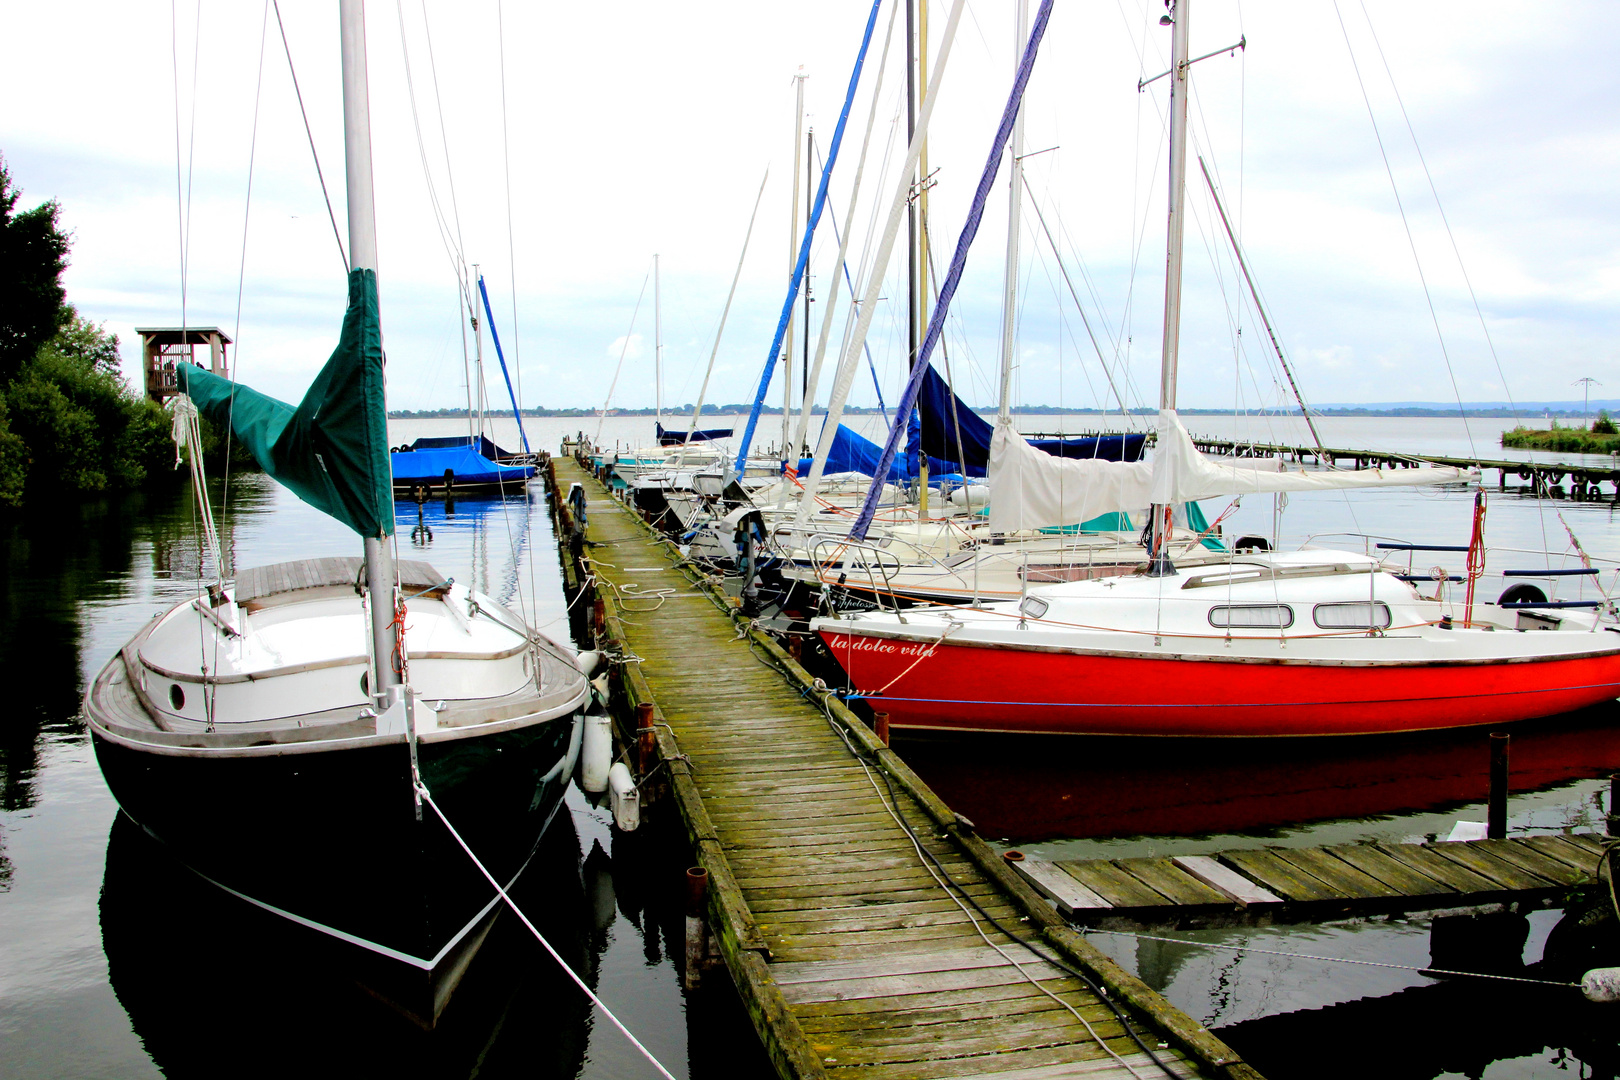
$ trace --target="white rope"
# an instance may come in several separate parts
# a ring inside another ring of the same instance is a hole
[[[434,812],[454,839],[501,898],[569,977],[589,998],[592,1002],[662,1076],[670,1080],[676,1079],[630,1031],[560,955],[515,903],[478,858],[450,822],[425,785],[418,780],[414,785],[417,793]]]
[[[212,514],[202,456],[202,440],[199,424],[199,413],[188,395],[178,394],[173,398],[171,435],[176,445],[175,468],[183,462],[182,449],[188,453],[197,505],[208,555],[212,558],[216,576],[222,577],[224,572],[219,538]]]

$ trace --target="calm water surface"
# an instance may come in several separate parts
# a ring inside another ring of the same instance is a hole
[[[14,687],[13,706],[0,726],[0,1077],[196,1075],[391,1071],[426,1076],[640,1077],[653,1075],[512,920],[504,920],[452,1005],[441,1030],[425,1038],[327,973],[307,950],[173,866],[120,818],[95,765],[77,700],[87,679],[151,616],[196,590],[200,553],[189,501],[178,495],[46,511],[5,525],[0,654]],[[913,741],[899,747],[939,791],[988,835],[1054,857],[1202,852],[1237,846],[1413,839],[1448,832],[1456,819],[1483,820],[1486,751],[1481,733],[1408,739],[1310,741],[1263,747],[1082,740]],[[1273,1079],[1322,1075],[1322,1046],[1374,1040],[1409,1047],[1388,1076],[1517,1078],[1615,1075],[1615,1022],[1581,1007],[1573,991],[1430,979],[1408,970],[1274,956],[1254,948],[1418,966],[1431,964],[1429,924],[1396,921],[1174,935],[1170,943],[1097,935],[1095,941],[1249,1055]],[[738,1004],[721,977],[684,996],[670,954],[680,949],[680,845],[656,829],[624,837],[575,791],[520,899],[540,927],[677,1076],[769,1075]],[[549,634],[567,635],[555,549],[539,497],[427,507],[434,540],[411,554],[522,609]],[[1620,727],[1613,707],[1515,730],[1513,830],[1602,827],[1607,773],[1620,768]],[[1281,510],[1268,498],[1234,508],[1227,531],[1281,532],[1286,543],[1324,532],[1374,533],[1433,543],[1466,543],[1473,497],[1463,490],[1299,496]],[[237,566],[357,551],[353,535],[255,475],[233,479],[220,534]],[[1487,533],[1495,545],[1563,549],[1569,528],[1595,556],[1620,559],[1620,530],[1607,503],[1541,502],[1492,490]],[[1466,454],[1468,437],[1455,420],[1328,420],[1323,437],[1340,446]],[[1516,960],[1537,970],[1561,917],[1552,911],[1528,919]],[[530,423],[531,443],[553,449],[564,431],[595,431],[596,421],[544,420]],[[603,438],[635,446],[649,441],[651,420],[608,418]],[[392,424],[393,442],[462,429],[456,420]],[[1239,421],[1195,416],[1194,432],[1230,436]],[[1480,454],[1496,457],[1495,429],[1474,426]],[[415,507],[400,508],[401,541],[416,522]],[[1024,418],[1029,429],[1055,430],[1057,418]],[[517,444],[511,420],[496,423],[501,442]],[[1199,943],[1250,946],[1243,952],[1205,950]],[[875,437],[878,418],[861,417],[856,425]]]

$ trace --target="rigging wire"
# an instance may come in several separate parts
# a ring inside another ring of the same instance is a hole
[[[1476,448],[1437,313],[1393,171],[1359,67],[1338,2],[1334,0],[1334,9],[1358,83],[1386,172],[1425,296],[1426,302],[1437,337],[1448,376],[1452,386],[1469,442],[1471,455],[1478,457]]]
[[[299,84],[294,63],[279,6],[279,0],[272,0],[289,69],[317,175],[346,276],[350,270],[350,263],[336,219],[331,200],[320,164],[318,153]]]
[[[1432,176],[1386,56],[1363,0],[1358,0],[1376,49],[1384,68],[1424,173],[1474,308],[1510,407],[1517,418],[1517,410],[1486,321]]]
[[[607,397],[599,414],[599,424],[596,441],[600,444],[606,412],[610,404],[633,334],[640,307],[644,297],[647,284],[651,277],[650,270],[645,276],[632,315],[629,327],[623,339],[620,354]]]

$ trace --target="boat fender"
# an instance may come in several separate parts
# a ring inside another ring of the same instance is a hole
[[[572,774],[580,753],[583,735],[583,718],[577,713],[573,716],[568,747],[564,754],[550,770],[542,776],[530,808],[531,812],[537,808],[542,797],[545,785],[560,778],[566,778]]]
[[[608,773],[608,784],[614,821],[621,831],[628,832],[636,830],[640,822],[639,794],[626,764],[622,762],[615,762]]]
[[[1585,973],[1581,980],[1581,986],[1584,996],[1592,1002],[1609,1003],[1620,1001],[1620,967],[1596,968]]]
[[[612,761],[612,734],[610,718],[606,714],[587,715],[584,724],[581,777],[581,786],[587,793],[598,794],[607,789]]]
[[[601,650],[589,650],[578,653],[576,662],[581,672],[588,676],[592,676],[605,657],[605,653]]]

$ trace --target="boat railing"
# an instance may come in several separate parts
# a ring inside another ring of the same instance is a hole
[[[847,536],[833,536],[819,534],[811,536],[808,544],[812,565],[823,584],[845,585],[852,570],[864,570],[867,584],[880,610],[884,610],[884,597],[888,597],[894,602],[894,611],[900,622],[906,623],[890,574],[890,562],[897,573],[902,567],[898,556],[875,545],[852,540]],[[837,581],[829,581],[830,570],[836,564],[839,569]],[[882,579],[881,589],[873,573],[874,566]],[[838,609],[833,605],[834,617]],[[858,560],[850,555],[859,555]]]

